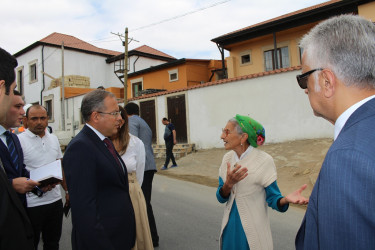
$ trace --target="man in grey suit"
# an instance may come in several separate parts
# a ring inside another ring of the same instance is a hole
[[[374,231],[375,227],[375,217],[374,213],[375,201],[374,195],[375,187],[375,62],[375,24],[361,17],[349,15],[343,15],[326,20],[315,27],[300,41],[300,46],[303,50],[302,65],[303,74],[297,76],[298,83],[308,96],[310,103],[315,115],[324,118],[335,125],[334,141],[325,158],[318,178],[311,194],[306,214],[296,238],[296,249],[374,249],[375,243]]]
[[[139,106],[135,103],[129,103],[124,107],[127,113],[129,118],[129,132],[134,135],[141,139],[145,147],[146,157],[144,177],[142,188],[145,197],[150,228],[153,244],[156,248],[159,244],[159,237],[157,231],[155,220],[151,203],[152,183],[155,171],[157,171],[155,162],[154,157],[152,145],[152,132],[150,128],[146,122],[139,116]]]

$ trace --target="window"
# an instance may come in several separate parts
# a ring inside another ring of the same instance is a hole
[[[289,57],[289,53],[287,45],[286,47],[278,48],[276,52],[277,61],[276,59],[275,61],[274,50],[270,50],[264,51],[265,69],[265,71],[269,71],[277,69],[289,67],[290,66]]]
[[[29,63],[29,79],[30,83],[38,82],[37,81],[37,60],[35,60]]]
[[[24,94],[24,90],[23,77],[23,66],[18,69],[17,70],[17,84],[18,90],[21,94],[22,95]]]
[[[48,100],[47,102],[46,100],[44,105],[47,111],[47,113],[48,117],[52,117],[52,100]]]
[[[133,97],[137,97],[141,95],[140,92],[142,89],[142,82],[135,82],[137,83],[132,83],[132,89]]]
[[[176,69],[168,71],[169,75],[169,82],[179,81],[178,80],[178,69]]]
[[[244,51],[240,53],[240,64],[243,65],[251,64],[252,63],[251,60],[251,51],[249,50],[245,51]]]
[[[43,105],[46,109],[47,110],[47,114],[49,118],[48,122],[54,122],[54,114],[53,107],[54,109],[53,100],[53,94],[51,94],[51,95],[43,97]]]
[[[136,79],[130,80],[132,91],[131,97],[132,95],[132,97],[136,97],[141,96],[140,90],[141,92],[143,89],[143,78],[141,77],[142,78],[138,78]]]

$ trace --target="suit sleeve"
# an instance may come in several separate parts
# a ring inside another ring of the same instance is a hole
[[[375,217],[372,212],[375,206],[375,199],[373,193],[375,189],[375,163],[374,156],[365,155],[365,153],[351,149],[331,151],[327,156],[320,173],[317,199],[314,205],[318,208],[314,218],[318,219],[312,224],[317,224],[318,240],[320,247],[324,249],[372,249],[375,245],[374,231],[375,225]],[[307,221],[306,230],[306,237],[308,237],[309,221]]]
[[[112,244],[107,236],[103,226],[100,220],[100,215],[97,209],[97,199],[98,185],[96,175],[96,161],[95,152],[92,145],[87,145],[90,143],[83,143],[78,141],[70,145],[69,146],[63,158],[63,164],[69,192],[71,205],[73,226],[76,231],[76,236],[81,243],[85,244],[85,249],[114,249]]]

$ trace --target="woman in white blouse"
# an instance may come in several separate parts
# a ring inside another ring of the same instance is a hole
[[[121,114],[122,120],[117,136],[111,138],[116,149],[125,163],[128,173],[129,187],[129,191],[133,206],[135,215],[136,227],[136,242],[133,249],[138,250],[144,250],[153,249],[153,245],[149,225],[145,200],[141,187],[143,180],[145,165],[145,150],[143,142],[137,137],[129,133],[128,118],[126,111],[123,107],[119,106]]]

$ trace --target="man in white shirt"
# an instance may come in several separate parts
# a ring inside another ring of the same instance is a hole
[[[308,96],[310,103],[315,115],[324,118],[335,125],[335,139],[326,156],[311,194],[306,214],[296,238],[296,249],[373,249],[375,245],[374,229],[375,225],[375,217],[373,212],[375,205],[374,193],[375,187],[375,61],[375,24],[361,17],[350,15],[343,15],[329,19],[315,26],[301,41],[300,46],[303,50],[302,63],[302,74],[297,76],[298,83]]]
[[[38,105],[32,105],[26,112],[26,116],[28,128],[24,133],[18,135],[24,154],[24,163],[28,171],[36,169],[44,165],[52,162],[58,159],[62,159],[62,154],[59,142],[56,136],[50,133],[45,129],[48,125],[48,117],[46,109],[42,106]],[[34,245],[37,250],[41,232],[45,249],[59,249],[59,241],[61,236],[63,212],[63,208],[60,185],[53,185],[44,193],[40,197],[32,193],[28,193],[27,198],[27,209],[34,231]],[[67,190],[66,186],[64,189]]]

